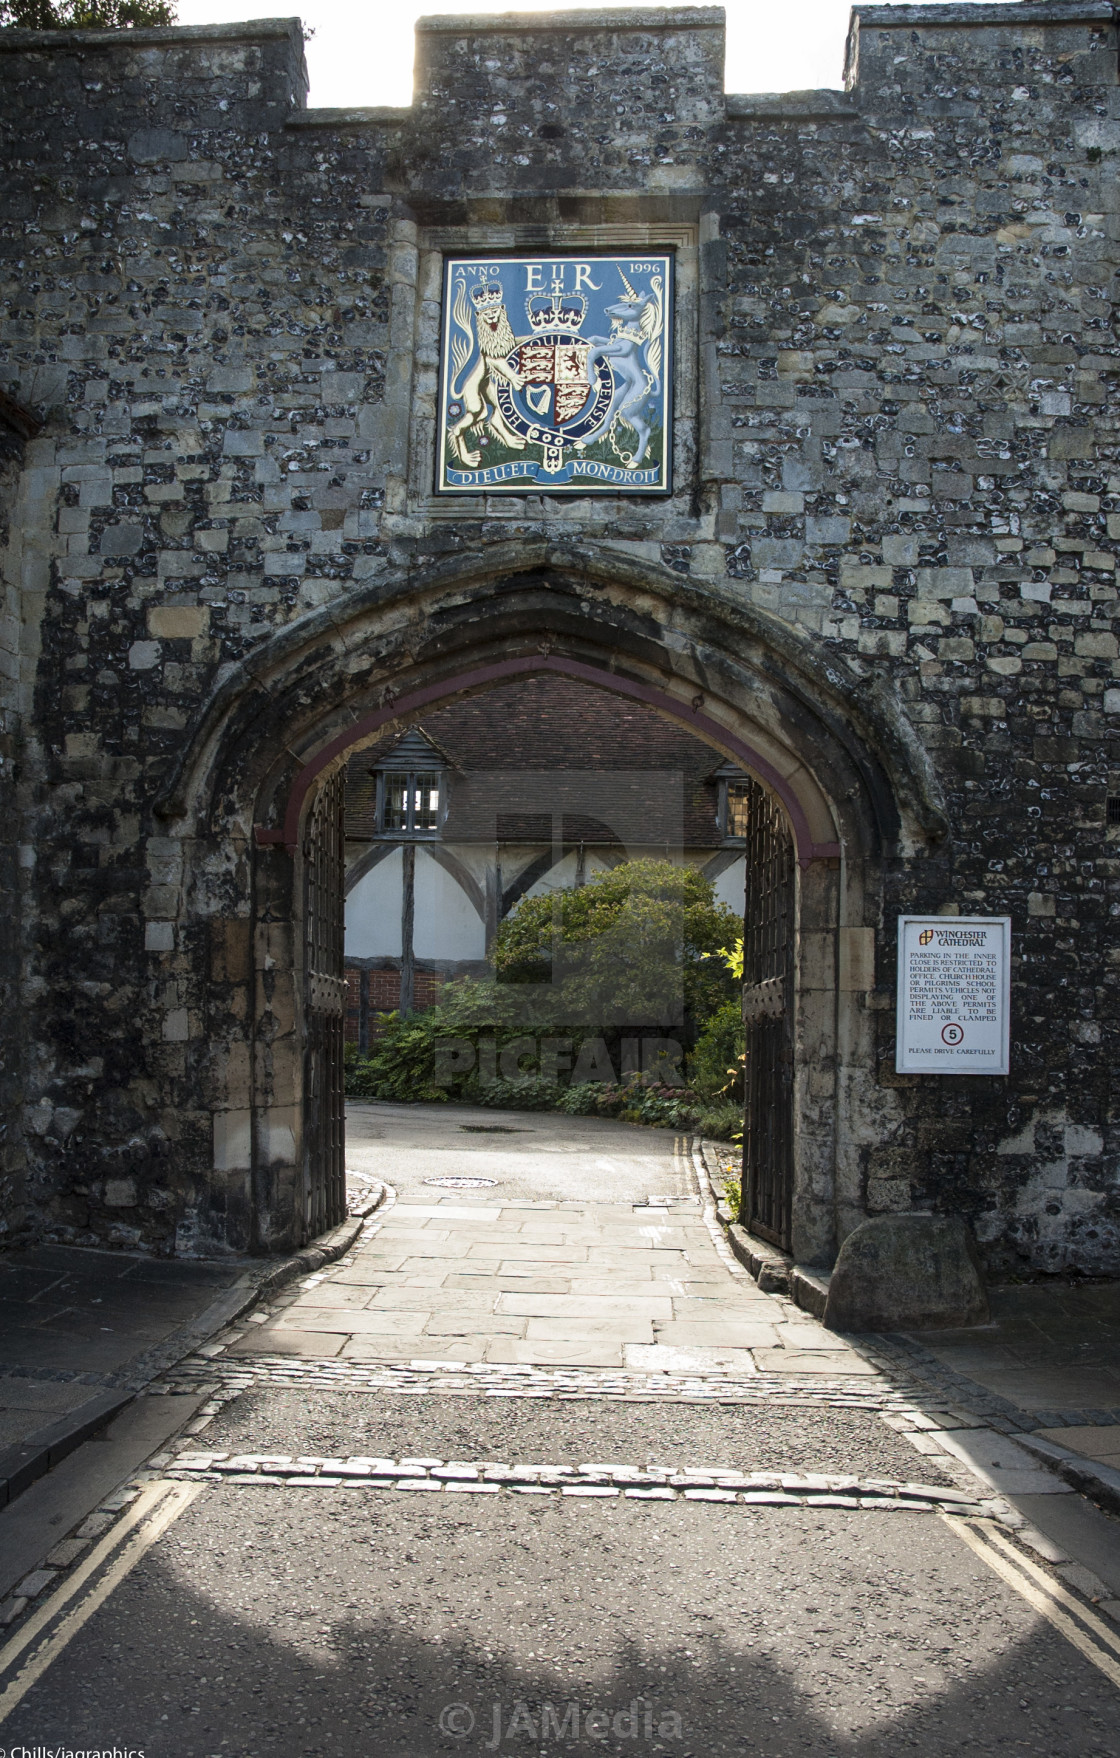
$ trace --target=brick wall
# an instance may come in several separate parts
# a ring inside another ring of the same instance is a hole
[[[400,998],[400,968],[379,968],[348,966],[344,972],[346,987],[344,1040],[348,1043],[358,1044],[363,1007],[363,977],[366,985],[365,1007],[368,1019],[368,1040],[372,1043],[382,1034],[384,1023],[379,1015],[398,1010]],[[436,1004],[445,979],[438,973],[416,969],[414,973],[414,1010],[419,1011]]]
[[[506,685],[425,714],[421,728],[452,761],[445,840],[550,840],[553,808],[559,813],[564,842],[606,843],[616,841],[620,832],[656,841],[658,828],[668,828],[674,843],[702,849],[718,847],[717,789],[710,777],[723,759],[712,747],[644,707],[565,679],[545,675]],[[369,769],[395,742],[389,738],[357,753],[347,768],[347,835],[358,837],[373,834],[377,787]],[[608,792],[599,811],[615,810],[614,824],[580,808],[581,785],[561,778],[590,772],[618,780]],[[535,785],[530,803],[540,821],[530,825],[526,797],[517,789],[516,774],[528,771],[557,777],[551,800]],[[661,813],[657,775],[671,776],[672,803]]]

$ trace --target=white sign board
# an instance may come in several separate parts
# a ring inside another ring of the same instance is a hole
[[[1009,1062],[1010,917],[972,918],[960,916],[901,916],[898,923],[898,966],[896,1068],[899,1072],[970,1074],[1008,1074]]]

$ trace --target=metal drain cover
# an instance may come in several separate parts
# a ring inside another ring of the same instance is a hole
[[[497,1181],[491,1178],[468,1176],[444,1176],[424,1180],[425,1185],[457,1190],[487,1187],[495,1185]]]

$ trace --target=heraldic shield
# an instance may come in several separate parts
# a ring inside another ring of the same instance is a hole
[[[670,492],[673,260],[670,252],[628,256],[451,258],[446,261],[441,336],[437,493],[584,494],[592,492],[663,494]]]

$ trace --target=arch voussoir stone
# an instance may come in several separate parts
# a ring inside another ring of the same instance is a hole
[[[155,808],[164,819],[188,818],[199,827],[248,809],[273,771],[272,795],[350,727],[359,743],[362,718],[446,681],[450,692],[484,686],[455,682],[501,662],[560,655],[635,685],[657,688],[677,704],[674,712],[711,732],[756,720],[781,747],[816,772],[826,795],[863,794],[881,845],[890,844],[903,826],[934,841],[945,834],[946,818],[936,777],[895,693],[881,679],[867,678],[783,621],[737,598],[724,582],[695,580],[603,545],[540,542],[496,544],[479,553],[361,585],[270,637],[223,677],[200,712]]]

